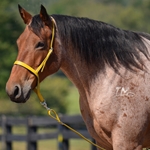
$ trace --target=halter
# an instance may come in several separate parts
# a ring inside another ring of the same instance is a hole
[[[31,72],[36,76],[38,81],[37,80],[37,85],[34,90],[34,91],[37,95],[41,103],[42,106],[46,108],[49,116],[54,119],[58,122],[66,127],[71,130],[85,140],[91,144],[102,150],[106,150],[105,149],[94,143],[85,137],[77,131],[72,128],[66,124],[62,122],[57,114],[54,110],[49,108],[40,91],[40,86],[39,71],[43,72],[43,71],[45,67],[46,63],[48,60],[50,56],[53,51],[53,44],[55,31],[54,27],[55,21],[51,16],[52,22],[52,37],[50,45],[50,48],[45,58],[42,62],[38,67],[36,70],[31,67],[27,64],[21,61],[16,60],[14,63],[14,65],[19,65],[25,68]],[[59,142],[62,142],[63,138],[62,134],[59,134],[58,137]]]
[[[44,101],[44,99],[40,92],[40,82],[39,75],[39,71],[43,72],[43,71],[45,67],[46,63],[48,60],[53,50],[53,44],[55,31],[54,26],[54,20],[51,16],[52,22],[52,37],[50,45],[50,48],[45,58],[41,63],[36,70],[31,67],[25,63],[21,61],[18,61],[18,60],[14,62],[15,65],[19,65],[25,68],[34,74],[37,78],[37,85],[34,90],[39,98],[41,103],[45,102]]]

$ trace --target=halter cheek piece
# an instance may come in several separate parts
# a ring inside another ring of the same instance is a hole
[[[54,20],[51,16],[53,26],[52,27],[52,37],[50,45],[50,48],[45,58],[36,70],[31,67],[25,63],[21,61],[16,60],[14,63],[15,65],[19,65],[25,68],[34,74],[37,78],[37,85],[35,89],[34,90],[39,98],[41,103],[45,102],[44,101],[44,99],[40,92],[40,82],[39,75],[39,71],[43,72],[44,69],[47,61],[49,58],[53,50],[53,44],[55,31],[54,33],[55,29],[54,28]]]

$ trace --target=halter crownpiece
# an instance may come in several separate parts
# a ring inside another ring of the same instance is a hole
[[[21,61],[16,60],[14,63],[15,65],[19,65],[25,68],[33,73],[37,78],[37,85],[35,89],[34,90],[36,93],[41,102],[44,102],[44,99],[40,92],[40,84],[39,71],[43,72],[43,71],[45,67],[46,63],[48,60],[53,50],[53,44],[55,33],[55,29],[54,22],[55,22],[53,18],[54,17],[51,17],[52,23],[52,37],[50,45],[50,48],[45,58],[36,70],[31,67],[27,64]]]

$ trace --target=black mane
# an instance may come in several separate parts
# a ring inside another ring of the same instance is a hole
[[[35,15],[32,19],[32,21],[30,25],[29,26],[29,27],[36,35],[40,37],[40,32],[42,27],[43,28],[44,27],[43,23],[39,15]]]
[[[59,15],[53,15],[51,16],[55,19],[58,29],[58,31],[61,37],[61,41],[66,45],[64,46],[69,46],[68,43],[70,44],[71,43],[74,49],[74,53],[77,53],[81,55],[81,59],[84,59],[87,63],[95,65],[100,69],[105,69],[105,65],[107,64],[113,68],[117,71],[119,67],[123,66],[128,69],[133,70],[134,67],[141,69],[143,69],[142,66],[144,65],[139,53],[140,52],[141,52],[148,58],[149,58],[149,54],[147,49],[143,41],[141,36],[146,37],[144,38],[150,39],[150,35],[148,34],[134,32],[130,31],[122,30],[111,25],[107,24],[103,22],[93,20],[86,18],[81,18]],[[34,17],[33,20],[31,26],[36,25],[33,22],[39,22],[39,18],[38,21],[34,21],[35,19]],[[39,28],[42,25],[38,25]]]

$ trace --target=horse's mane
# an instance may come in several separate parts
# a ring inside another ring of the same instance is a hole
[[[77,53],[82,57],[80,58],[90,64],[92,64],[96,66],[100,69],[105,69],[106,63],[117,71],[119,67],[123,66],[128,69],[133,70],[134,67],[141,69],[144,69],[142,68],[144,64],[140,56],[139,52],[143,53],[148,59],[149,55],[147,48],[144,43],[142,37],[142,36],[148,39],[150,39],[150,35],[148,34],[140,33],[124,30],[122,30],[111,25],[107,24],[103,22],[93,20],[86,18],[80,18],[68,16],[60,15],[53,15],[51,16],[55,19],[62,43],[64,43],[66,47],[68,47],[70,43],[73,47],[75,55]],[[40,22],[38,21],[34,21],[36,20],[34,17],[31,26],[35,25],[35,22]],[[39,27],[40,27],[39,23],[36,23]],[[38,17],[36,16],[36,18],[40,18]]]

